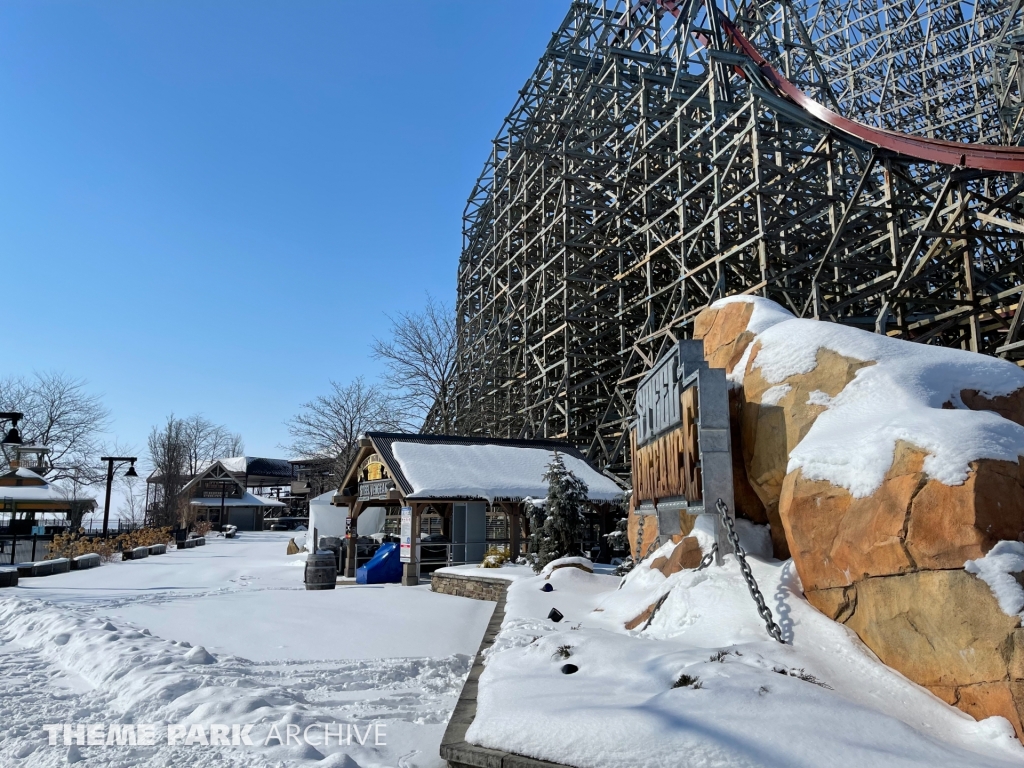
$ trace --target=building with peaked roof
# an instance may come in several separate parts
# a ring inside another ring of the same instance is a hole
[[[89,498],[68,499],[63,490],[51,484],[42,476],[27,468],[17,468],[0,475],[0,527],[6,527],[14,534],[28,534],[34,526],[47,515],[63,516],[67,524],[78,525],[83,515],[97,507],[95,499]]]
[[[283,511],[287,505],[276,499],[260,496],[249,492],[241,479],[219,459],[195,476],[181,490],[189,499],[189,503],[195,513],[195,520],[209,522],[217,531],[229,524],[241,530],[262,530],[264,517],[275,512]]]
[[[574,445],[554,440],[524,440],[371,432],[361,438],[359,451],[350,466],[332,503],[348,507],[352,520],[369,507],[410,508],[413,553],[403,575],[403,584],[418,584],[420,566],[415,553],[421,527],[420,517],[429,511],[441,517],[443,534],[449,541],[454,561],[479,563],[489,542],[487,535],[488,515],[501,514],[507,519],[508,543],[514,557],[520,553],[523,539],[529,533],[525,510],[528,503],[546,498],[548,487],[543,477],[554,452],[561,454],[567,468],[587,484],[592,511],[585,539],[598,545],[610,530],[612,508],[621,501],[624,491],[617,481],[593,468]],[[349,552],[345,569],[349,576],[354,575],[356,541],[354,537],[348,540]]]

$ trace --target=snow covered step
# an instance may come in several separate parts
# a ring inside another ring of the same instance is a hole
[[[166,553],[167,549],[165,544],[158,544],[154,545],[150,545],[148,548],[150,555],[162,555]]]
[[[17,568],[0,568],[0,588],[5,587],[12,587],[18,585],[18,572]]]
[[[20,578],[34,577],[38,577],[61,573],[67,573],[70,569],[70,561],[66,558],[59,558],[57,559],[33,562],[21,563],[17,565],[17,573]]]
[[[91,553],[75,557],[71,561],[71,570],[82,570],[97,567],[101,564],[101,559],[99,554],[95,553]]]
[[[150,552],[148,547],[136,547],[136,548],[122,552],[122,560],[135,560],[145,558],[149,556]]]

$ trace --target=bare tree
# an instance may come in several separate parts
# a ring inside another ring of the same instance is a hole
[[[145,503],[146,491],[145,487],[146,483],[141,477],[127,477],[121,472],[116,480],[121,497],[121,503],[118,509],[118,519],[127,523],[134,528],[144,525],[146,516]]]
[[[185,443],[188,473],[195,475],[207,464],[215,459],[241,455],[244,451],[244,445],[240,435],[229,431],[225,426],[215,424],[199,414],[182,419],[182,437]]]
[[[155,525],[171,525],[177,520],[177,504],[182,488],[190,477],[188,470],[188,454],[185,435],[184,421],[171,414],[162,427],[153,426],[147,441],[149,462],[153,468],[152,481],[153,489],[151,506],[147,513],[147,521]]]
[[[241,436],[211,422],[199,414],[184,418],[178,418],[171,414],[162,427],[152,427],[147,443],[149,461],[153,468],[152,496],[148,518],[151,523],[162,525],[189,524],[191,511],[188,500],[182,498],[181,490],[189,480],[215,459],[238,455],[244,450]]]
[[[391,323],[391,336],[390,340],[374,339],[373,352],[375,358],[384,361],[386,370],[383,378],[386,386],[393,394],[400,408],[399,413],[404,423],[435,433],[452,433],[455,429],[455,371],[457,344],[455,316],[451,307],[436,300],[428,294],[426,306],[421,312],[401,313],[394,317],[388,316]]]
[[[380,387],[366,383],[362,377],[358,377],[345,386],[331,380],[331,392],[303,404],[300,412],[286,423],[293,440],[286,448],[298,456],[334,460],[336,475],[345,472],[358,451],[358,439],[361,434],[373,430],[397,430],[399,426],[396,420],[394,402]]]
[[[50,448],[47,481],[58,483],[64,481],[76,489],[103,479],[97,460],[100,450],[99,438],[109,427],[110,413],[102,404],[100,396],[88,393],[86,381],[58,372],[37,373],[29,377],[11,376],[0,379],[0,410],[21,412],[25,415],[18,425],[25,445],[41,445]],[[14,454],[7,447],[3,447],[0,468],[6,469]]]

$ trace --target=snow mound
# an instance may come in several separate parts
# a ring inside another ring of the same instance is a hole
[[[509,587],[504,625],[487,655],[479,689],[477,715],[466,736],[471,743],[574,766],[590,768],[674,768],[683,763],[704,768],[821,768],[878,768],[989,767],[1020,765],[1024,752],[1008,721],[999,717],[977,722],[880,663],[847,628],[826,618],[805,601],[791,561],[748,561],[787,642],[783,646],[768,637],[734,556],[727,556],[724,566],[665,575],[640,565],[623,581],[570,568],[554,571],[555,592],[540,592],[544,576],[520,579]],[[667,592],[668,596],[647,631],[626,631],[622,626]],[[555,606],[566,616],[558,625],[543,618]],[[579,669],[574,675],[560,673],[567,660]]]
[[[869,363],[834,398],[815,392],[811,402],[827,407],[790,455],[787,473],[800,469],[806,477],[846,488],[855,497],[866,497],[878,489],[892,464],[897,440],[907,441],[928,453],[923,469],[930,477],[948,485],[959,485],[967,479],[970,463],[983,458],[1016,462],[1024,452],[1024,428],[990,411],[969,411],[960,397],[963,390],[975,390],[988,398],[1008,395],[1024,387],[1024,371],[1011,362],[961,350],[912,343],[829,322],[798,319],[773,302],[749,297],[730,297],[711,306],[719,308],[733,301],[753,302],[755,307],[748,328],[757,335],[734,372],[734,382],[740,382],[754,346],[760,346],[752,365],[772,387],[766,392],[768,404],[783,397],[786,378],[815,370],[819,350],[830,350],[842,356]]]
[[[593,571],[593,564],[591,560],[581,556],[571,556],[556,559],[545,565],[541,572],[542,576],[550,576],[552,572],[559,568],[579,566],[588,571]]]
[[[1014,576],[1024,571],[1024,543],[1017,541],[1000,541],[983,557],[976,560],[967,561],[964,567],[966,571],[975,575],[988,584],[1002,611],[1006,614],[1012,616],[1020,615],[1024,609],[1024,589]]]

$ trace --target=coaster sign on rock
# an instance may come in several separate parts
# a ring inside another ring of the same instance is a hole
[[[662,357],[638,386],[636,401],[636,422],[630,433],[633,493],[631,497],[628,532],[634,559],[640,560],[667,541],[687,540],[686,552],[695,552],[697,563],[701,558],[701,548],[690,535],[698,515],[713,514],[717,558],[732,551],[724,526],[715,509],[715,502],[721,498],[730,511],[733,507],[733,465],[730,431],[728,389],[725,370],[711,368],[704,359],[702,342],[681,341]]]

